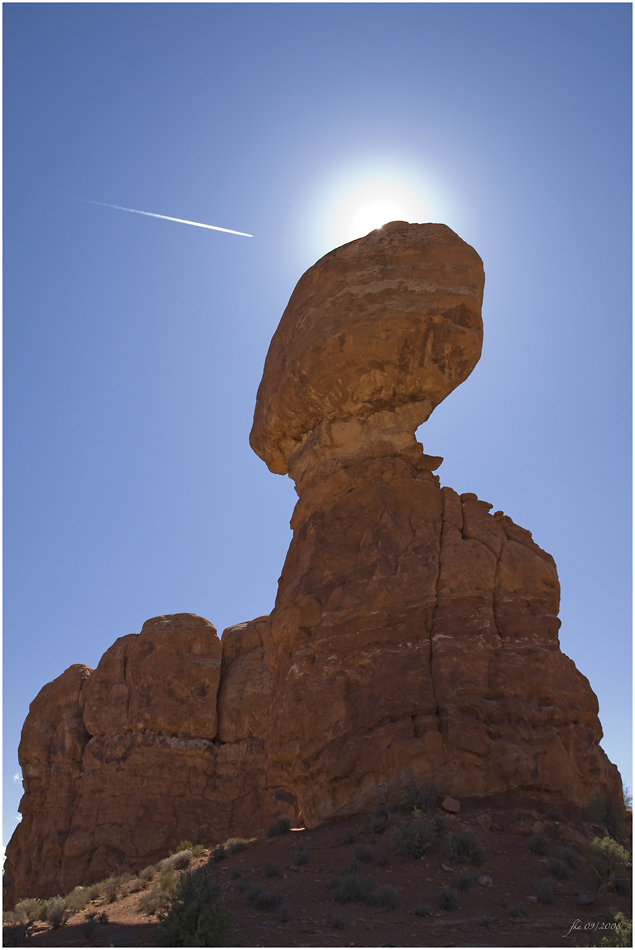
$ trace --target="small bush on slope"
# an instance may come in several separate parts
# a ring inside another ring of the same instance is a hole
[[[209,867],[204,865],[196,870],[184,873],[177,885],[174,895],[170,896],[166,910],[159,913],[159,923],[157,939],[157,945],[165,947],[219,947],[225,946],[234,929],[232,920],[226,909],[224,896],[219,885],[215,883]]]

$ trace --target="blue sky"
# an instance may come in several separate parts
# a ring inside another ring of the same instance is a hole
[[[473,492],[507,513],[556,558],[562,586],[561,644],[598,693],[605,748],[630,786],[631,621],[630,617],[631,433],[630,3],[467,4],[48,4],[4,5],[4,252],[5,453],[4,694],[5,838],[13,831],[21,789],[16,746],[29,703],[42,686],[77,661],[94,667],[110,644],[156,615],[182,611],[201,613],[220,629],[271,611],[288,542],[294,491],[290,479],[270,474],[248,445],[254,401],[269,341],[299,275],[325,252],[347,239],[360,201],[377,197],[403,203],[405,218],[445,222],[478,250],[486,267],[484,352],[474,374],[437,409],[419,436],[429,454],[442,455],[441,483]],[[224,234],[71,200],[65,196],[120,205],[249,232],[253,238]]]

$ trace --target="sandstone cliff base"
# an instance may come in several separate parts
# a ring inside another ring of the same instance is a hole
[[[554,561],[525,530],[473,494],[458,495],[434,474],[443,460],[427,456],[413,434],[438,403],[469,375],[481,355],[483,270],[478,254],[445,226],[396,223],[329,254],[302,277],[273,339],[258,396],[250,443],[274,472],[293,476],[299,498],[292,520],[293,535],[272,614],[218,633],[209,621],[188,613],[152,619],[136,634],[118,639],[94,670],[75,665],[39,692],[25,723],[19,751],[25,786],[21,821],[8,847],[5,878],[10,898],[47,895],[104,878],[118,869],[143,869],[183,839],[210,845],[231,835],[259,834],[278,816],[312,827],[334,816],[354,815],[394,797],[402,780],[435,780],[450,796],[482,796],[515,791],[544,801],[585,804],[597,790],[621,799],[620,775],[601,750],[597,701],[587,681],[558,647],[559,584]]]

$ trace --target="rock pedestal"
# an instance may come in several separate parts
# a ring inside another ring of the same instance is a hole
[[[233,835],[259,834],[279,816],[315,824],[335,815],[354,814],[396,794],[402,780],[434,780],[447,795],[462,798],[516,790],[543,799],[585,804],[598,789],[621,798],[620,776],[601,748],[597,701],[587,681],[558,647],[559,586],[555,562],[524,529],[472,493],[458,495],[434,474],[443,459],[425,455],[414,431],[473,369],[481,353],[483,270],[478,254],[447,227],[395,222],[324,257],[301,278],[273,338],[257,399],[251,445],[272,471],[292,475],[299,497],[292,519],[293,535],[272,614],[226,630],[220,641],[211,623],[190,613],[152,619],[136,634],[118,639],[94,670],[75,665],[43,689],[31,705],[19,750],[25,785],[21,821],[8,847],[5,876],[7,900],[63,892],[124,869],[141,869],[164,855],[182,839],[211,844]]]

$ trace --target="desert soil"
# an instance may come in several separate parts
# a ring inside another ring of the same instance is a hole
[[[457,816],[436,810],[445,828],[420,861],[395,854],[389,836],[400,816],[394,815],[383,833],[369,831],[369,820],[362,817],[331,821],[315,829],[295,829],[281,836],[254,841],[243,851],[214,864],[215,877],[222,885],[236,926],[229,947],[583,947],[585,935],[602,925],[604,914],[610,907],[631,917],[631,898],[611,892],[600,895],[591,905],[578,903],[579,894],[592,895],[595,891],[593,873],[583,857],[584,843],[607,834],[604,828],[584,822],[575,809],[562,807],[562,821],[548,819],[549,808],[532,801],[494,797],[463,801]],[[144,916],[139,909],[140,892],[108,904],[101,900],[88,905],[86,912],[106,911],[110,923],[101,925],[90,941],[84,934],[85,912],[76,914],[58,931],[39,923],[30,946],[70,947],[87,946],[122,947],[153,946],[157,919]],[[360,874],[398,889],[400,907],[389,911],[356,903],[337,904],[328,883],[344,873],[363,844],[373,856],[361,866]],[[486,861],[480,869],[450,861],[446,853],[449,832],[470,828],[487,851]],[[282,923],[275,910],[257,911],[249,904],[239,886],[246,881],[283,897],[290,910],[290,920]],[[568,879],[559,880],[549,873],[548,863],[564,846],[575,850],[579,864]],[[550,905],[535,900],[534,883],[549,876],[555,884],[555,898]],[[491,879],[491,885],[472,884],[466,892],[457,888],[458,874],[466,869]],[[458,909],[449,911],[437,908],[436,897],[442,888],[452,888],[458,897]],[[543,858],[532,852],[528,842],[542,823],[549,850]],[[301,841],[311,846],[308,864],[299,868],[294,862],[294,847]],[[424,903],[430,905],[433,915],[423,918],[413,912]],[[272,877],[265,874],[265,864],[277,865],[278,874]],[[193,862],[193,868],[207,860],[206,854]]]

